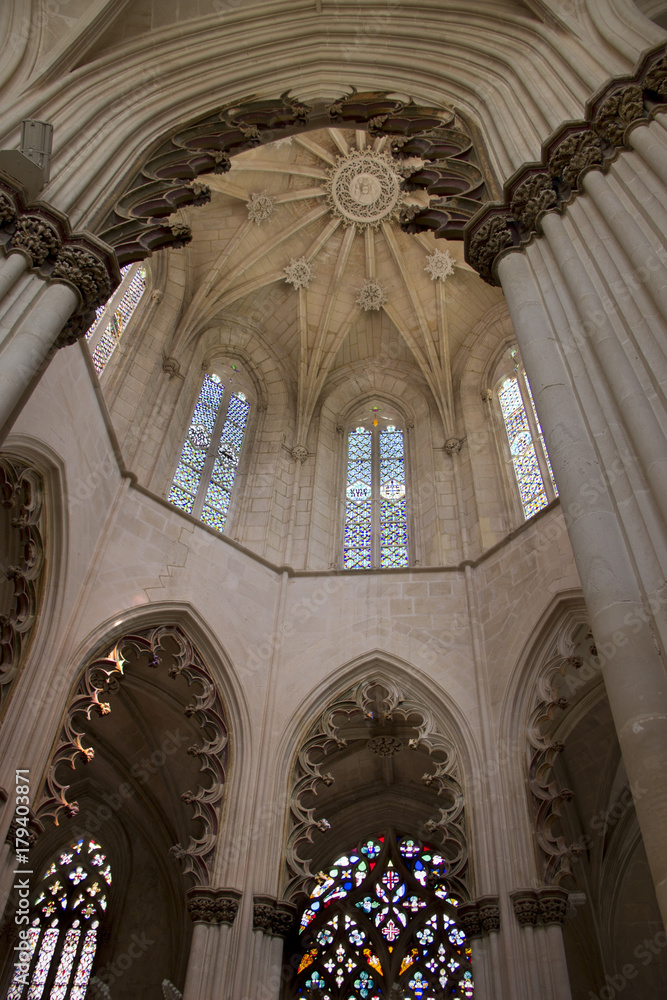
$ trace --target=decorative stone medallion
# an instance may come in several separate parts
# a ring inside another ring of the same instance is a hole
[[[380,223],[397,216],[402,196],[401,181],[396,164],[388,154],[367,150],[352,150],[344,157],[339,157],[337,165],[331,169],[325,187],[328,203],[333,214],[342,220],[346,226],[356,225],[359,230],[378,227]]]
[[[386,289],[375,279],[366,279],[363,286],[359,290],[356,302],[359,305],[366,311],[373,310],[379,310],[387,301]]]
[[[250,199],[246,204],[249,220],[258,225],[270,218],[274,211],[275,206],[275,202],[274,198],[268,195],[266,190],[262,191],[264,192],[251,194]]]
[[[285,281],[296,289],[302,288],[308,288],[310,283],[314,276],[311,266],[305,257],[301,257],[297,259],[291,258],[288,266],[284,268],[285,277]]]
[[[455,258],[446,250],[444,251],[434,250],[432,254],[427,257],[427,262],[424,270],[428,272],[432,280],[439,280],[444,282],[446,278],[454,273]]]

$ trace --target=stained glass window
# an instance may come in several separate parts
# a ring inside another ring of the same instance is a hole
[[[377,419],[368,426],[359,426],[348,433],[343,566],[347,569],[393,568],[408,566],[408,541],[404,441],[403,431],[391,423],[380,430]]]
[[[34,895],[26,948],[21,951],[6,1000],[63,1000],[83,1000],[88,982],[95,953],[99,920],[106,909],[108,888],[112,880],[111,868],[100,844],[89,838],[82,838],[73,843],[56,857],[40,880]]]
[[[438,850],[425,843],[394,833],[365,841],[337,859],[329,870],[320,874],[301,918],[300,935],[303,948],[297,974],[297,996],[308,997],[313,989],[319,989],[321,1000],[382,1000],[397,985],[405,1000],[440,1000],[444,996],[468,1000],[474,996],[470,947],[457,919],[458,895],[447,882],[447,860]]]
[[[225,383],[217,374],[206,374],[168,497],[170,502],[220,531],[224,530],[229,508],[230,498],[240,458],[250,407],[246,394]]]
[[[502,381],[498,393],[501,410],[507,433],[511,457],[525,517],[530,518],[557,496],[558,492],[530,387],[525,372],[519,365],[515,349],[510,353],[515,362],[516,372]]]
[[[129,264],[121,269],[121,283],[107,302],[97,310],[95,320],[86,335],[94,366],[99,376],[102,373],[109,359],[116,348],[146,288],[146,270],[142,264]]]

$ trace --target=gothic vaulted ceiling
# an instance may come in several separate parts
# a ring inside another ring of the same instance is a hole
[[[390,155],[387,137],[374,138],[364,131],[322,129],[271,143],[234,156],[229,173],[205,177],[213,193],[209,205],[182,210],[182,218],[194,231],[189,247],[170,255],[172,273],[187,264],[188,282],[177,336],[181,350],[215,320],[233,321],[235,316],[265,332],[298,383],[299,438],[301,442],[328,378],[345,366],[363,365],[372,361],[403,366],[428,385],[446,430],[453,427],[451,369],[463,341],[489,310],[501,303],[500,292],[485,285],[464,261],[462,243],[436,239],[429,233],[409,234],[402,231],[397,218],[403,209],[425,205],[428,196],[422,190],[410,190],[406,181],[419,166],[417,158],[398,160]]]

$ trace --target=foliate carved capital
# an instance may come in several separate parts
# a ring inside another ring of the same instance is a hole
[[[552,179],[544,173],[538,173],[527,178],[514,192],[511,202],[511,210],[518,219],[524,229],[531,230],[535,228],[537,217],[540,213],[556,207],[558,199],[554,188]]]
[[[517,890],[511,893],[510,896],[516,918],[521,926],[534,926],[538,923],[539,917],[539,904],[536,891],[528,889],[526,890]]]
[[[106,301],[110,294],[110,284],[107,269],[103,262],[87,250],[76,247],[64,247],[58,255],[51,277],[68,281],[76,287],[81,297],[83,308],[94,308]]]
[[[553,924],[563,925],[567,911],[568,891],[556,886],[547,886],[536,890],[530,889],[524,889],[513,891],[510,895],[516,917],[521,926],[530,926]]]
[[[16,228],[9,245],[9,251],[15,251],[23,253],[28,259],[32,267],[40,267],[48,257],[55,257],[62,246],[62,239],[55,227],[38,216],[23,215],[16,223]]]
[[[545,144],[540,163],[526,164],[506,183],[503,201],[486,205],[466,225],[464,231],[466,259],[488,283],[495,284],[494,269],[498,255],[511,246],[522,246],[529,242],[537,231],[538,218],[542,212],[561,210],[579,195],[581,175],[591,169],[607,170],[626,142],[627,128],[637,122],[646,121],[667,98],[667,57],[663,47],[661,51],[649,53],[634,81],[617,78],[591,106],[586,119],[558,129]]]
[[[188,890],[188,911],[192,920],[212,924],[232,924],[237,914],[242,893],[233,889],[216,888],[205,886],[195,886]]]
[[[620,146],[623,142],[626,129],[631,124],[645,117],[643,94],[642,89],[636,85],[630,85],[614,93],[601,104],[598,110],[594,125],[596,131],[599,136],[611,144]]]
[[[564,922],[567,910],[568,892],[560,887],[555,886],[551,886],[538,890],[541,923],[546,924],[552,923],[562,925]]]
[[[0,227],[4,227],[13,223],[17,215],[17,207],[11,198],[6,193],[0,193]]]
[[[500,909],[498,896],[486,895],[472,901],[461,904],[458,908],[457,914],[464,931],[469,938],[478,937],[500,929]]]
[[[277,900],[273,897],[267,896],[255,896],[253,902],[253,930],[259,930],[268,935],[285,938],[293,927],[296,915],[296,906],[284,900]]]
[[[604,158],[601,139],[589,129],[568,136],[564,141],[558,145],[549,158],[548,163],[548,170],[552,178],[558,179],[571,188],[577,188],[579,176],[583,171],[603,164]]]
[[[497,255],[515,243],[509,224],[509,217],[505,214],[492,217],[483,222],[481,226],[471,234],[467,247],[467,258],[470,263],[488,283],[495,283],[492,270]]]

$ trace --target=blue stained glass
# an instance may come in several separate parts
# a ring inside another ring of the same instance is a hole
[[[185,441],[168,500],[186,512],[191,513],[198,491],[206,458],[217,416],[223,397],[223,387],[216,376],[206,375],[200,393],[192,418],[186,441]]]
[[[525,517],[529,518],[548,503],[547,497],[519,385],[518,378],[508,378],[503,383],[499,391],[499,399],[505,423],[516,478],[524,511]]]
[[[549,456],[547,451],[541,426],[538,416],[531,388],[525,372],[522,372],[531,403],[532,409],[539,435],[540,441],[554,491],[556,496],[560,495],[556,484]]]
[[[372,553],[372,435],[369,429],[360,427],[348,434],[348,454],[346,491],[344,554],[344,567],[348,569],[371,568]]]
[[[380,433],[380,565],[384,568],[408,566],[407,534],[407,519],[404,448],[403,434],[398,428],[388,427]]]
[[[296,979],[297,996],[306,999],[316,987],[324,1000],[379,1000],[396,992],[407,1000],[432,1000],[439,995],[473,997],[470,946],[458,923],[455,900],[442,882],[447,860],[422,841],[391,835],[361,846],[356,854],[339,859],[338,865],[319,875],[301,924],[304,948]],[[316,912],[314,897],[321,894],[323,885],[328,885],[328,905]],[[359,888],[353,875],[364,864],[365,885]],[[437,877],[438,890],[433,888],[427,874]],[[419,869],[425,878],[417,879]]]
[[[97,373],[101,374],[124,332],[127,325],[146,288],[146,271],[142,265],[137,271],[127,288],[99,342],[93,354],[92,360]],[[107,304],[97,310],[95,322],[88,332],[85,338],[90,339]],[[123,279],[129,270],[137,265],[130,264],[120,270]]]
[[[205,498],[202,520],[220,531],[224,529],[232,489],[240,456],[250,405],[242,393],[237,393],[231,397],[222,432],[210,481]]]

